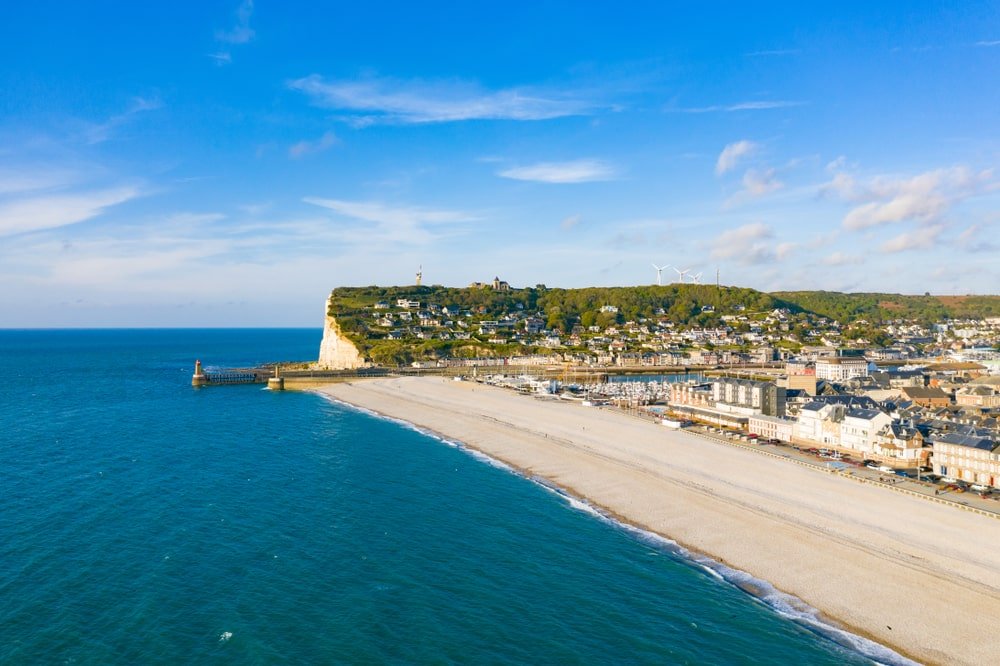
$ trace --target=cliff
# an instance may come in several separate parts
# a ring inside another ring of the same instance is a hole
[[[330,370],[339,369],[353,369],[365,366],[366,364],[358,349],[343,333],[335,318],[329,314],[331,302],[327,301],[323,336],[320,347],[317,368]]]

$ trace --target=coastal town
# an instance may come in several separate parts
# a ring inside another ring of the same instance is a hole
[[[558,395],[590,406],[608,404],[631,409],[676,428],[697,424],[714,428],[716,434],[755,444],[787,445],[818,455],[840,468],[865,467],[883,473],[940,482],[946,488],[1000,497],[1000,316],[937,317],[935,313],[867,320],[864,313],[838,318],[788,306],[760,309],[761,296],[740,291],[748,303],[733,298],[733,289],[685,284],[668,294],[660,305],[644,303],[633,293],[610,292],[608,303],[591,298],[578,308],[565,307],[570,297],[560,295],[562,305],[541,306],[497,278],[458,290],[427,288],[393,299],[376,299],[345,314],[336,310],[336,289],[327,310],[354,328],[346,336],[383,364],[428,371],[447,369],[524,391]],[[377,358],[388,343],[392,357]],[[600,382],[587,372],[602,372]],[[687,299],[678,309],[678,297]]]

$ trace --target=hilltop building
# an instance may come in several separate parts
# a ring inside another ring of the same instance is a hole
[[[486,289],[491,289],[495,291],[510,291],[511,288],[508,282],[500,280],[500,277],[495,277],[493,281],[488,283],[480,282],[476,282],[470,283],[469,288]]]

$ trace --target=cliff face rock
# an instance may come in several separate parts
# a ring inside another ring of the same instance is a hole
[[[353,369],[365,366],[365,361],[355,346],[342,332],[335,318],[329,315],[329,301],[327,305],[323,337],[321,342],[317,367],[321,369]]]

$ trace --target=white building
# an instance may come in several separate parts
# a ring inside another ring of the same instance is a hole
[[[864,357],[842,357],[820,358],[816,360],[816,379],[838,382],[869,375],[868,362]]]
[[[840,438],[840,419],[845,410],[844,405],[835,403],[809,402],[801,408],[794,430],[794,437],[814,443],[826,445],[839,446]]]
[[[748,433],[755,434],[764,439],[777,439],[783,441],[791,441],[793,437],[794,433],[795,420],[781,417],[762,415],[764,414],[755,414],[749,417],[748,426]]]
[[[840,427],[840,440],[839,447],[859,452],[866,456],[873,452],[879,432],[892,423],[892,418],[879,410],[867,409],[849,409],[844,412]]]

